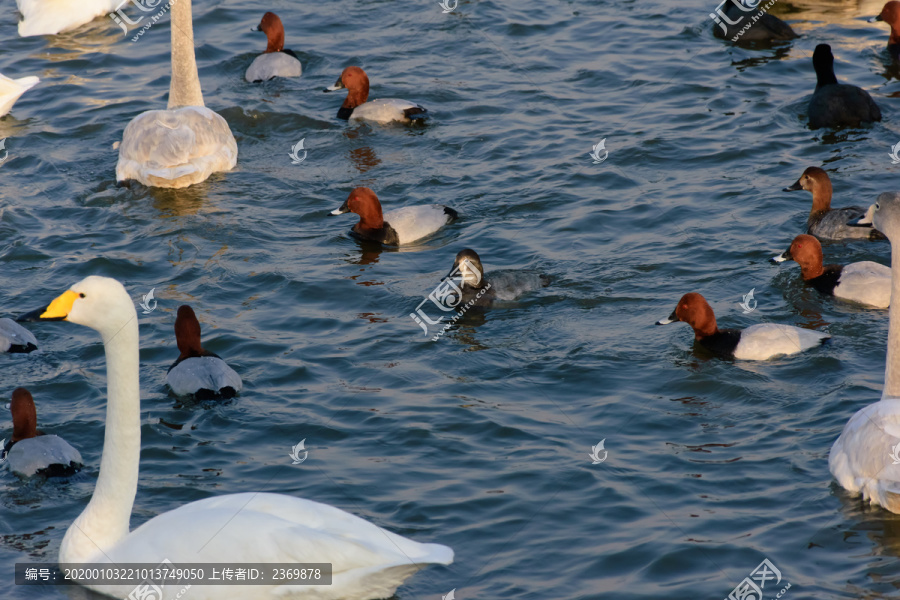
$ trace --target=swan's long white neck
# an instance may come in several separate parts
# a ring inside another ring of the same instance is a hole
[[[892,288],[889,312],[889,329],[883,397],[891,397],[896,398],[900,397],[900,239],[897,243],[891,242],[892,256],[891,260],[892,272]]]
[[[202,92],[196,64],[192,20],[191,0],[173,0],[171,18],[171,67],[172,73],[168,104],[168,109],[186,106],[204,106]]]
[[[140,454],[139,336],[137,316],[133,306],[129,305],[130,320],[126,315],[120,321],[126,324],[119,329],[115,327],[101,332],[107,365],[107,409],[104,442],[97,483],[90,502],[66,533],[60,551],[60,563],[110,560],[109,551],[119,541],[128,535],[131,512],[137,488]]]

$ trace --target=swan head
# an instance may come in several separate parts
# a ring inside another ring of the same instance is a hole
[[[127,323],[136,318],[136,313],[133,302],[122,284],[114,279],[98,276],[89,276],[69,288],[46,306],[18,317],[17,321],[66,321],[91,327],[101,333],[105,338],[115,336]]]
[[[870,207],[864,219],[871,222],[877,230],[882,232],[888,237],[892,244],[896,244],[900,243],[900,192],[884,192],[878,196],[875,204]]]

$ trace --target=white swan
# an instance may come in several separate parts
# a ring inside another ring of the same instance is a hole
[[[53,35],[76,28],[91,21],[97,17],[107,14],[115,10],[127,0],[16,0],[18,9],[22,16],[22,20],[18,23],[18,32],[21,37],[44,35]]]
[[[900,192],[888,192],[880,195],[870,214],[876,228],[887,236],[891,243],[892,253],[892,299],[889,310],[889,329],[884,387],[881,400],[863,408],[853,415],[832,447],[829,457],[829,470],[842,487],[894,513],[900,513],[900,466],[891,457],[900,442],[900,302],[894,300],[900,296]]]
[[[191,7],[191,0],[178,0],[172,4],[171,19],[171,62],[172,74],[167,110],[151,110],[138,115],[126,127],[120,147],[116,175],[117,181],[136,180],[147,186],[181,188],[204,181],[213,173],[233,169],[237,160],[237,144],[225,119],[204,105],[195,59]]]
[[[36,85],[40,81],[38,77],[32,76],[16,79],[14,80],[0,74],[0,117],[9,113],[15,103],[22,94]]]
[[[189,595],[190,600],[286,598],[328,600],[360,600],[390,597],[403,580],[427,563],[450,564],[454,552],[444,545],[416,543],[331,506],[280,494],[244,493],[213,497],[190,503],[155,517],[129,533],[129,521],[137,488],[140,450],[139,339],[137,316],[130,296],[118,281],[93,275],[72,286],[47,307],[19,317],[24,320],[64,320],[88,326],[101,333],[107,362],[108,393],[105,438],[97,482],[91,501],[64,535],[59,554],[59,563],[158,563],[167,558],[174,563],[329,562],[334,566],[331,586],[192,586]],[[87,585],[93,590],[123,599],[135,586]],[[163,599],[173,600],[181,586],[165,586]]]

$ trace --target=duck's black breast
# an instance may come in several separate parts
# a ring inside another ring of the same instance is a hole
[[[722,329],[711,335],[698,339],[698,343],[705,348],[720,357],[733,358],[735,350],[740,341],[742,330],[734,329]]]
[[[825,272],[821,275],[807,281],[807,283],[813,286],[818,292],[828,295],[834,295],[834,290],[839,282],[843,267],[842,265],[825,265]]]
[[[379,242],[385,245],[398,246],[400,245],[399,237],[396,231],[388,222],[384,222],[383,228],[375,229],[361,228],[358,224],[351,229],[351,233],[357,237],[365,240],[369,240]]]

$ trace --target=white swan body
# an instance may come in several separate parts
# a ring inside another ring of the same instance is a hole
[[[436,544],[423,544],[398,536],[334,507],[279,494],[249,493],[220,496],[193,502],[157,516],[130,533],[129,522],[137,487],[140,452],[139,339],[136,311],[126,289],[113,279],[91,276],[73,286],[46,307],[21,318],[61,320],[87,325],[102,334],[107,364],[108,394],[105,438],[98,479],[91,501],[66,533],[59,551],[59,563],[114,562],[210,562],[326,562],[334,564],[332,586],[262,587],[228,586],[227,591],[213,586],[193,586],[190,591],[190,600],[233,600],[275,598],[358,600],[390,597],[403,580],[426,563],[450,564],[453,558],[452,549]],[[117,587],[88,584],[92,590],[122,598],[135,586]],[[166,586],[164,599],[170,600],[181,590],[176,586]]]
[[[204,181],[213,173],[232,169],[236,164],[238,152],[236,142],[225,119],[215,112],[203,106],[187,106],[172,110],[155,110],[144,112],[133,119],[125,129],[119,151],[119,159],[116,169],[117,181],[136,180],[147,186],[182,188]]]
[[[73,29],[85,24],[102,15],[115,11],[123,0],[16,0],[17,6],[22,18],[18,25],[18,32],[21,37],[44,35],[53,35]]]
[[[201,390],[208,390],[210,393],[230,397],[242,391],[242,381],[239,375],[220,358],[215,356],[188,357],[174,365],[167,374],[166,381],[173,392],[179,396],[187,396],[196,394]],[[222,391],[230,387],[228,392]]]
[[[832,447],[829,457],[829,470],[840,485],[854,494],[860,494],[874,505],[879,505],[892,512],[900,513],[900,465],[891,456],[899,454],[900,434],[900,302],[890,302],[889,314],[890,318],[884,387],[881,400],[861,409],[850,418]],[[881,193],[869,214],[877,230],[885,234],[891,242],[892,254],[892,297],[896,300],[900,295],[900,192]]]
[[[37,348],[37,341],[32,333],[11,319],[7,318],[0,318],[0,352],[29,352]]]
[[[97,554],[88,561],[122,563],[170,560],[174,563],[207,562],[248,563],[252,562],[297,563],[333,562],[333,571],[331,586],[274,586],[270,588],[235,586],[193,586],[190,597],[200,600],[253,600],[263,598],[313,598],[317,600],[355,598],[390,598],[404,579],[416,572],[425,563],[450,564],[454,556],[449,548],[435,544],[420,544],[382,529],[360,518],[328,505],[283,495],[268,493],[239,493],[196,501],[155,517],[128,535],[129,542],[109,549],[106,556]],[[97,591],[126,598],[128,586],[91,586]]]
[[[58,467],[62,470],[74,472],[83,465],[83,460],[78,450],[56,435],[48,434],[18,441],[12,446],[6,456],[7,462],[10,470],[20,476],[29,477],[34,475],[41,471]]]
[[[0,74],[0,117],[9,113],[15,103],[22,94],[36,85],[40,81],[38,77],[32,76],[16,79],[11,79]]]
[[[841,434],[832,447],[829,457],[829,469],[838,483],[847,490],[856,494],[862,494],[863,499],[896,513],[900,513],[900,464],[894,464],[890,456],[893,448],[900,443],[900,398],[884,398],[880,401],[869,405],[854,414],[846,424]]]
[[[120,147],[116,175],[117,181],[135,180],[147,186],[178,188],[186,187],[204,181],[213,173],[232,169],[236,165],[238,152],[236,141],[224,118],[204,106],[195,57],[191,11],[191,0],[179,0],[172,5],[172,76],[167,110],[153,110],[142,113],[133,119],[125,129]]]

